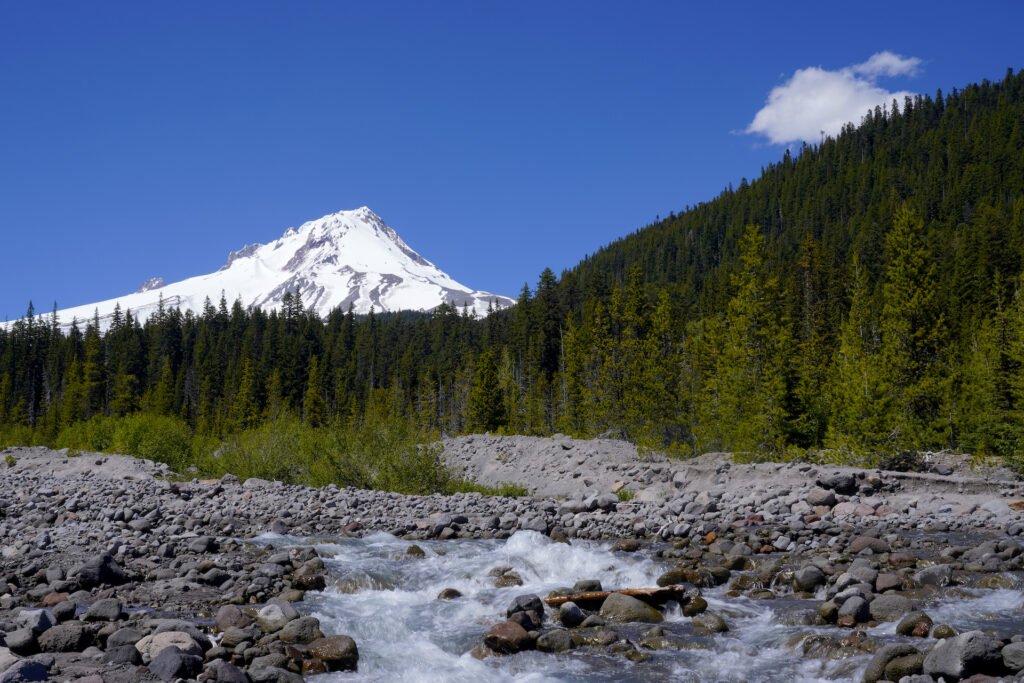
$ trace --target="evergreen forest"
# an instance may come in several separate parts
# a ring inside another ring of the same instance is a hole
[[[103,334],[96,321],[63,321],[35,311],[0,330],[0,446],[35,443],[80,449],[127,452],[166,461],[182,472],[235,473],[320,484],[332,482],[416,492],[456,489],[469,485],[437,465],[437,436],[481,431],[622,438],[683,457],[714,451],[740,452],[751,458],[805,458],[873,464],[903,452],[949,450],[1004,458],[1019,469],[1024,455],[1024,72],[1010,69],[1004,79],[890,103],[815,146],[805,146],[707,202],[683,209],[598,250],[559,277],[548,269],[521,292],[516,306],[479,318],[447,305],[432,312],[358,316],[339,309],[320,319],[290,294],[280,311],[249,310],[221,298],[197,313],[163,309],[142,324],[125,310]]]

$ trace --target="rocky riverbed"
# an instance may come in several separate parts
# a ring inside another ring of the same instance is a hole
[[[0,453],[0,582],[0,680],[291,680],[332,670],[359,670],[326,676],[387,680],[400,676],[446,680],[421,669],[418,674],[393,668],[416,644],[381,655],[388,632],[422,639],[422,620],[439,613],[460,623],[437,647],[480,681],[475,661],[496,679],[535,676],[560,680],[678,679],[687,670],[695,679],[758,680],[751,656],[725,657],[771,633],[768,659],[782,676],[766,669],[762,680],[861,679],[903,673],[955,680],[977,674],[1015,676],[1022,631],[1021,579],[1024,490],[1002,470],[975,472],[958,463],[920,474],[788,464],[737,465],[721,454],[683,463],[656,458],[640,459],[622,443],[478,436],[446,443],[449,459],[487,483],[515,481],[546,495],[538,498],[491,498],[473,494],[420,497],[333,487],[314,489],[256,480],[168,482],[160,465],[118,456],[13,448]],[[643,628],[602,615],[603,604],[577,605],[584,622],[546,605],[516,632],[516,646],[487,647],[484,636],[517,613],[498,606],[530,593],[569,592],[578,581],[602,581],[604,588],[644,588],[644,584],[682,585],[687,599],[656,606],[663,623]],[[395,613],[404,599],[417,605],[413,622],[381,628],[378,598]],[[473,470],[477,450],[507,469]]]

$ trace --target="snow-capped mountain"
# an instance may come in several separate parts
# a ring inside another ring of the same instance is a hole
[[[504,308],[516,303],[512,298],[469,289],[417,254],[367,206],[351,211],[340,211],[287,230],[281,238],[268,244],[252,244],[230,254],[226,263],[216,272],[168,284],[158,277],[145,281],[136,292],[118,298],[58,311],[61,326],[69,326],[74,318],[81,324],[92,319],[98,310],[102,329],[108,327],[116,306],[143,320],[156,311],[162,298],[164,307],[200,312],[208,298],[216,307],[223,294],[229,306],[238,298],[245,307],[258,307],[267,311],[279,307],[286,292],[300,293],[304,307],[322,316],[335,307],[352,308],[357,313],[409,310],[429,311],[446,302],[484,315],[489,307]]]

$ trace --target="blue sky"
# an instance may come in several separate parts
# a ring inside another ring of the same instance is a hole
[[[244,243],[273,241],[287,228],[336,210],[369,205],[416,250],[468,286],[513,295],[547,266],[559,273],[599,247],[670,212],[713,197],[728,183],[756,177],[764,164],[780,158],[789,137],[818,137],[843,111],[879,94],[945,91],[1024,67],[1024,2],[781,3],[585,2],[56,2],[0,0],[0,319],[21,317],[30,298],[41,311],[125,295],[150,276],[172,281],[213,271]]]

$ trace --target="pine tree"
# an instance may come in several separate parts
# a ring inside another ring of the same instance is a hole
[[[504,401],[492,351],[487,351],[480,356],[477,362],[472,387],[469,393],[468,403],[467,427],[468,431],[485,432],[496,431],[507,423],[504,407]]]
[[[311,356],[307,374],[307,380],[303,403],[303,419],[306,424],[312,427],[322,426],[326,421],[326,409],[321,386],[319,363],[317,356]]]
[[[747,226],[741,245],[741,269],[733,278],[734,295],[727,306],[721,355],[721,416],[726,447],[734,450],[770,454],[781,451],[784,441],[786,390],[784,376],[786,363],[784,353],[789,336],[781,317],[777,280],[768,273],[764,254],[765,242],[757,226]]]
[[[945,356],[946,340],[943,316],[938,304],[935,262],[925,243],[923,221],[903,206],[897,211],[893,227],[886,239],[888,256],[881,323],[882,340],[881,359],[886,378],[891,384],[892,413],[890,417],[896,445],[910,448],[933,447],[941,448],[950,445],[949,412],[948,405],[950,385]]]
[[[833,408],[826,441],[827,447],[849,451],[888,451],[893,447],[889,442],[891,435],[887,423],[889,390],[881,372],[877,329],[871,316],[867,275],[855,254],[851,268],[851,302],[849,312],[841,327],[839,348],[832,372],[830,402]]]

